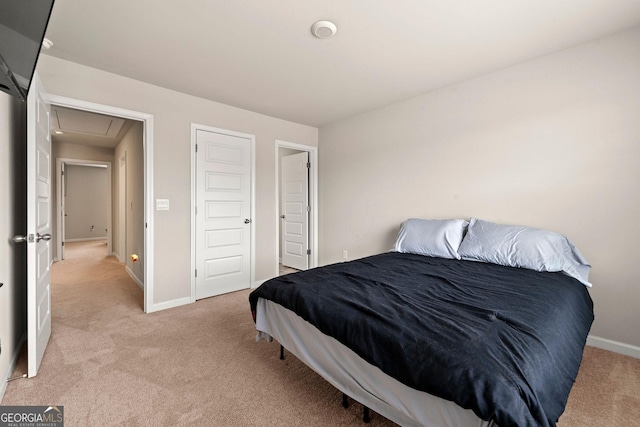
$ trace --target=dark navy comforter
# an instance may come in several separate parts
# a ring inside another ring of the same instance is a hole
[[[495,421],[500,427],[517,426],[554,426],[562,413],[579,367],[587,335],[593,320],[593,304],[586,288],[580,282],[561,273],[547,273],[471,261],[444,259],[392,252],[279,277],[266,282],[250,294],[249,299],[254,318],[258,298],[265,298],[292,310],[325,334],[333,337],[373,365],[408,386],[457,403],[461,407],[473,410],[482,419]]]

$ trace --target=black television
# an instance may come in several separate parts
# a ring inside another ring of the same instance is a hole
[[[27,96],[53,6],[54,0],[0,0],[0,90],[25,101]]]

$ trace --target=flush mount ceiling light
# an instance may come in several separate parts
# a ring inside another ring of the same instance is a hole
[[[44,38],[42,42],[42,48],[46,49],[50,49],[53,45],[53,42],[50,40],[46,38]]]
[[[329,38],[333,36],[337,31],[337,26],[332,22],[324,20],[316,22],[312,25],[311,30],[312,34],[317,37],[323,39]]]

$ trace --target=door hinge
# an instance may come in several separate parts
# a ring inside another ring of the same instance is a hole
[[[195,276],[197,279],[197,268],[195,271]]]
[[[311,250],[309,249],[307,249],[307,255],[310,255],[311,254]]]
[[[198,152],[198,144],[195,144],[195,151]]]
[[[62,176],[64,176],[64,170],[62,170],[61,173]]]
[[[64,240],[61,244],[61,246],[63,246],[64,248],[65,244],[65,243]]]
[[[307,212],[310,212],[310,206],[307,206],[306,209]]]
[[[309,170],[311,165],[310,163],[310,161],[309,163],[308,161],[306,166]]]
[[[145,221],[145,229],[148,228],[148,225]]]

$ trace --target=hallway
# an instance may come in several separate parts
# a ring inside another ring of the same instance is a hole
[[[100,312],[122,305],[126,307],[138,307],[141,312],[143,308],[143,292],[125,271],[124,265],[119,263],[115,257],[107,256],[107,245],[105,240],[65,243],[65,260],[52,264],[52,320],[54,329],[57,324],[69,322],[73,325],[84,321]]]

